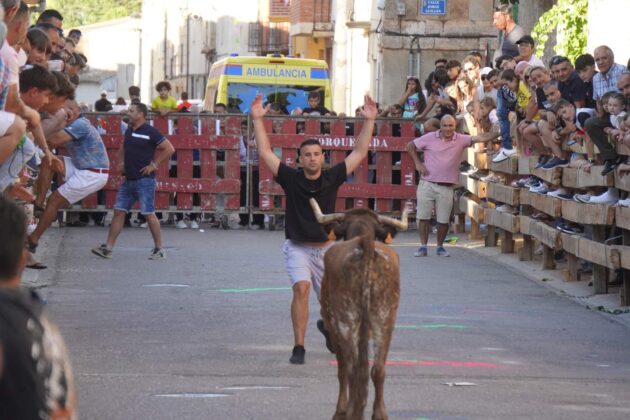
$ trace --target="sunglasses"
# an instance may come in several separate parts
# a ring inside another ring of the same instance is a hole
[[[550,66],[551,66],[557,65],[564,62],[569,62],[569,60],[567,57],[561,56],[555,56],[551,58],[550,62]]]

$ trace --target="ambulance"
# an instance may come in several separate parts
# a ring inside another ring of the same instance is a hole
[[[309,106],[307,100],[309,93],[314,91],[320,93],[320,104],[331,110],[332,108],[329,73],[327,63],[322,60],[292,58],[279,55],[259,56],[237,56],[233,55],[216,62],[212,65],[207,84],[203,109],[213,113],[215,104],[221,103],[226,105],[229,113],[247,113],[252,101],[258,93],[262,94],[264,103],[278,102],[288,114],[297,108],[303,109]]]

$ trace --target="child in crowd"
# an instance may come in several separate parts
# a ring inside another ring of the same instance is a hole
[[[595,115],[595,110],[588,108],[577,108],[570,102],[564,99],[560,99],[554,106],[554,112],[557,117],[557,123],[558,129],[553,133],[554,141],[558,143],[565,141],[572,151],[569,167],[579,168],[589,172],[594,158],[594,150],[593,143],[587,140],[587,135],[584,128],[584,125],[587,119]]]
[[[177,111],[177,102],[174,97],[170,96],[171,88],[171,84],[167,81],[160,81],[156,86],[156,90],[159,95],[153,99],[151,107],[154,112],[157,112],[164,116],[170,113]]]
[[[402,106],[404,110],[403,113],[403,118],[413,118],[418,114],[423,112],[427,106],[426,99],[423,93],[419,79],[411,76],[407,78],[406,89],[398,104]]]
[[[624,118],[628,114],[624,111],[625,105],[625,99],[624,95],[618,92],[611,92],[611,95],[608,97],[607,104],[608,113],[610,114],[610,122],[612,126],[604,129],[607,134],[611,134],[615,130],[620,130],[620,120]]]
[[[502,142],[502,146],[499,152],[492,158],[492,162],[497,163],[507,159],[517,153],[516,149],[513,146],[510,134],[510,126],[509,115],[510,111],[516,111],[517,99],[517,95],[520,85],[520,81],[516,76],[514,70],[508,69],[501,72],[501,85],[497,94],[497,115],[500,127]]]

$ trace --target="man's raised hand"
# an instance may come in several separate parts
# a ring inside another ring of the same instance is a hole
[[[364,104],[362,107],[360,114],[365,118],[374,120],[378,114],[378,110],[375,101],[368,95],[364,95]]]
[[[257,94],[250,107],[250,114],[253,119],[262,119],[266,114],[270,108],[271,104],[269,104],[265,107],[263,107],[262,94]]]

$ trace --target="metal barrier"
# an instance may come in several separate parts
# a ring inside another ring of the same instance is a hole
[[[161,165],[157,173],[156,209],[165,212],[217,212],[281,214],[285,206],[283,191],[266,167],[251,159],[254,149],[248,146],[246,161],[240,162],[239,151],[242,134],[241,124],[247,123],[247,136],[251,138],[253,130],[249,116],[232,114],[172,114],[167,117],[159,116],[151,118],[151,123],[169,138],[177,151],[169,165]],[[406,153],[406,144],[414,138],[415,128],[413,122],[389,119],[378,119],[376,125],[368,156],[339,191],[336,207],[339,211],[352,207],[369,207],[381,213],[397,213],[406,206],[413,210],[415,203],[416,174],[413,162]],[[326,167],[341,162],[352,149],[363,125],[362,119],[319,117],[295,117],[284,116],[266,118],[265,125],[272,147],[285,164],[296,168],[299,144],[307,138],[317,138],[325,151]],[[111,173],[99,201],[94,193],[81,202],[81,207],[75,206],[69,211],[97,210],[110,209],[114,206],[116,193],[122,180],[118,167],[119,160],[118,151],[123,140],[122,115],[107,113],[91,113],[85,115],[101,132],[110,160]],[[246,200],[241,200],[241,182],[245,182]]]

